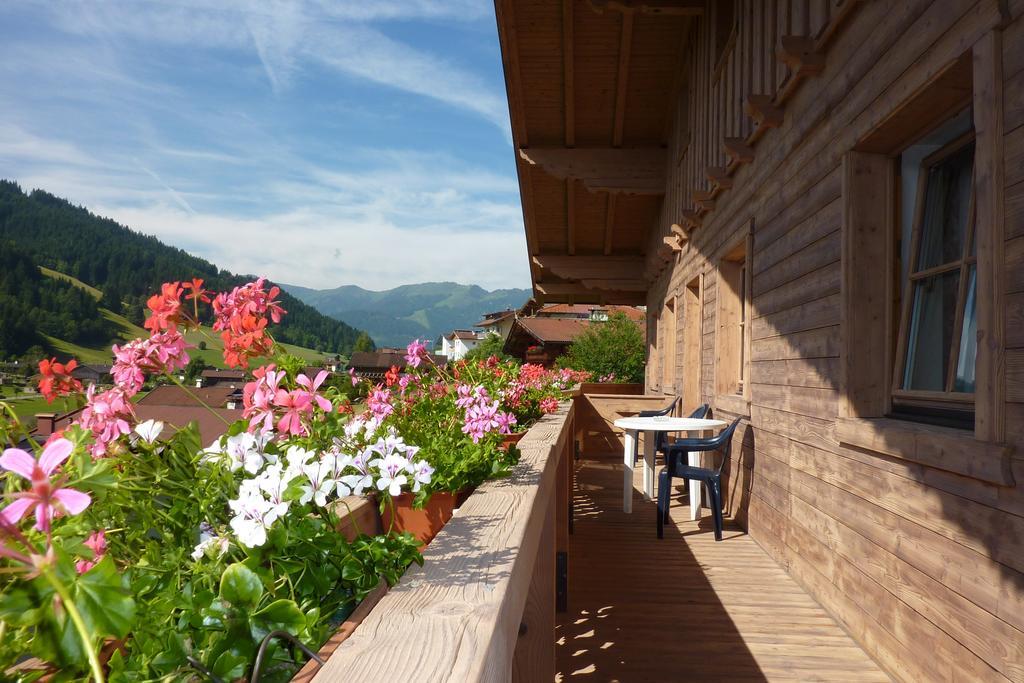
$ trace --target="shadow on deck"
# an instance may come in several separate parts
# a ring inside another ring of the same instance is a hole
[[[727,519],[724,541],[715,544],[709,515],[698,522],[690,521],[682,482],[676,488],[664,541],[655,536],[655,503],[644,501],[640,492],[642,468],[637,468],[632,515],[622,513],[622,464],[611,456],[577,462],[575,501],[575,532],[572,538],[568,611],[557,616],[557,668],[559,681],[763,681],[767,680],[832,681],[886,681],[890,680],[818,604],[741,529]]]

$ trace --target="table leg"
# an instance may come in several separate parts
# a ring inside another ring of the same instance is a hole
[[[700,481],[691,479],[689,482],[689,493],[690,515],[690,520],[696,520],[700,519],[701,513],[702,489],[702,485]],[[700,467],[700,452],[688,452],[688,465],[696,467]],[[693,437],[694,435],[699,436],[701,432],[688,432],[688,436]]]
[[[644,456],[643,479],[644,498],[649,501],[654,498],[655,460],[655,447],[657,439],[657,432],[649,431],[645,431],[644,436]]]
[[[625,429],[624,432],[624,465],[623,469],[624,473],[623,488],[623,511],[631,514],[632,508],[633,477],[634,467],[633,456],[637,432],[634,430]]]

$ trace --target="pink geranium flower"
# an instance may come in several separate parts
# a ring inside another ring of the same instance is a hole
[[[297,436],[304,436],[307,432],[302,420],[304,416],[312,412],[312,400],[310,392],[299,390],[287,391],[279,388],[273,402],[275,406],[285,411],[278,421],[277,428],[282,435],[293,434]]]
[[[96,385],[90,385],[86,393],[87,403],[76,423],[82,428],[91,431],[94,437],[94,443],[90,451],[94,457],[106,456],[108,444],[121,436],[131,433],[130,423],[135,420],[134,410],[127,394],[119,386],[100,393],[96,393]]]
[[[422,360],[426,355],[426,346],[418,339],[414,339],[407,347],[407,351],[405,358],[407,364],[416,369],[421,364]]]
[[[49,478],[71,454],[74,447],[71,441],[62,438],[54,441],[45,447],[37,461],[30,453],[20,449],[7,449],[0,457],[0,466],[30,481],[32,485],[30,490],[13,494],[15,500],[0,511],[0,515],[9,525],[17,524],[34,506],[35,529],[48,533],[52,519],[62,514],[77,515],[86,509],[91,502],[90,495],[73,489],[56,486]]]
[[[76,562],[76,570],[79,574],[83,574],[95,566],[105,554],[107,546],[105,535],[105,530],[100,530],[90,535],[82,544],[93,552],[93,558],[90,560],[80,560]]]
[[[332,408],[330,401],[318,393],[319,388],[327,378],[329,374],[326,370],[321,370],[312,381],[306,374],[299,374],[296,379],[296,383],[305,389],[304,394],[308,396],[311,401],[316,403],[324,412],[331,412]]]
[[[394,411],[394,407],[391,402],[392,399],[391,392],[379,385],[371,391],[367,401],[367,405],[372,415],[379,420],[383,420]]]
[[[153,334],[149,339],[136,339],[122,346],[114,345],[112,348],[115,359],[112,369],[112,374],[116,383],[130,396],[142,389],[146,374],[170,373],[178,369],[183,369],[189,361],[184,338],[176,329],[167,332]]]
[[[284,371],[276,371],[275,365],[271,364],[254,370],[255,381],[247,383],[244,387],[243,392],[244,417],[250,420],[249,431],[259,430],[264,433],[272,430],[274,421],[274,400],[279,389],[278,385],[285,376]]]

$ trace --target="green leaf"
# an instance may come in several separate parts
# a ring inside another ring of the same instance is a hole
[[[29,592],[22,588],[15,588],[0,595],[0,620],[16,627],[28,626],[38,622],[40,615]]]
[[[218,677],[225,680],[233,680],[241,677],[245,674],[245,670],[247,662],[246,658],[236,654],[230,651],[226,651],[221,654],[213,664],[212,671]]]
[[[74,600],[92,633],[96,635],[106,635],[119,638],[127,635],[135,621],[136,607],[134,599],[126,588],[111,559],[108,555],[87,572],[79,577],[74,586]]]
[[[220,597],[233,605],[252,608],[256,605],[263,593],[263,586],[258,576],[246,566],[240,563],[234,563],[226,568],[221,576],[220,587]]]
[[[270,631],[281,630],[297,636],[304,630],[306,623],[306,617],[293,600],[279,599],[251,615],[250,629],[254,640],[261,641]]]

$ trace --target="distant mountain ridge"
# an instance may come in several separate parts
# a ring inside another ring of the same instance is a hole
[[[326,315],[368,332],[378,346],[403,346],[415,338],[434,340],[453,329],[468,329],[487,312],[521,307],[533,293],[527,289],[501,289],[489,291],[475,285],[465,285],[452,282],[428,282],[419,284],[405,285],[382,291],[368,290],[352,284],[325,290],[319,290],[285,284],[281,285],[287,292]]]
[[[105,299],[99,303],[138,326],[144,320],[146,299],[164,282],[203,278],[208,288],[223,291],[253,278],[228,272],[207,261],[108,219],[96,215],[81,207],[41,190],[25,193],[17,183],[0,179],[0,250],[16,251],[21,261],[46,268],[82,282],[103,293]],[[275,340],[328,353],[349,354],[361,331],[321,313],[284,292],[280,299],[288,314],[274,330]],[[0,298],[0,319],[9,327],[19,315]],[[0,295],[9,294],[10,286],[4,286]],[[24,347],[11,340],[10,349]]]

